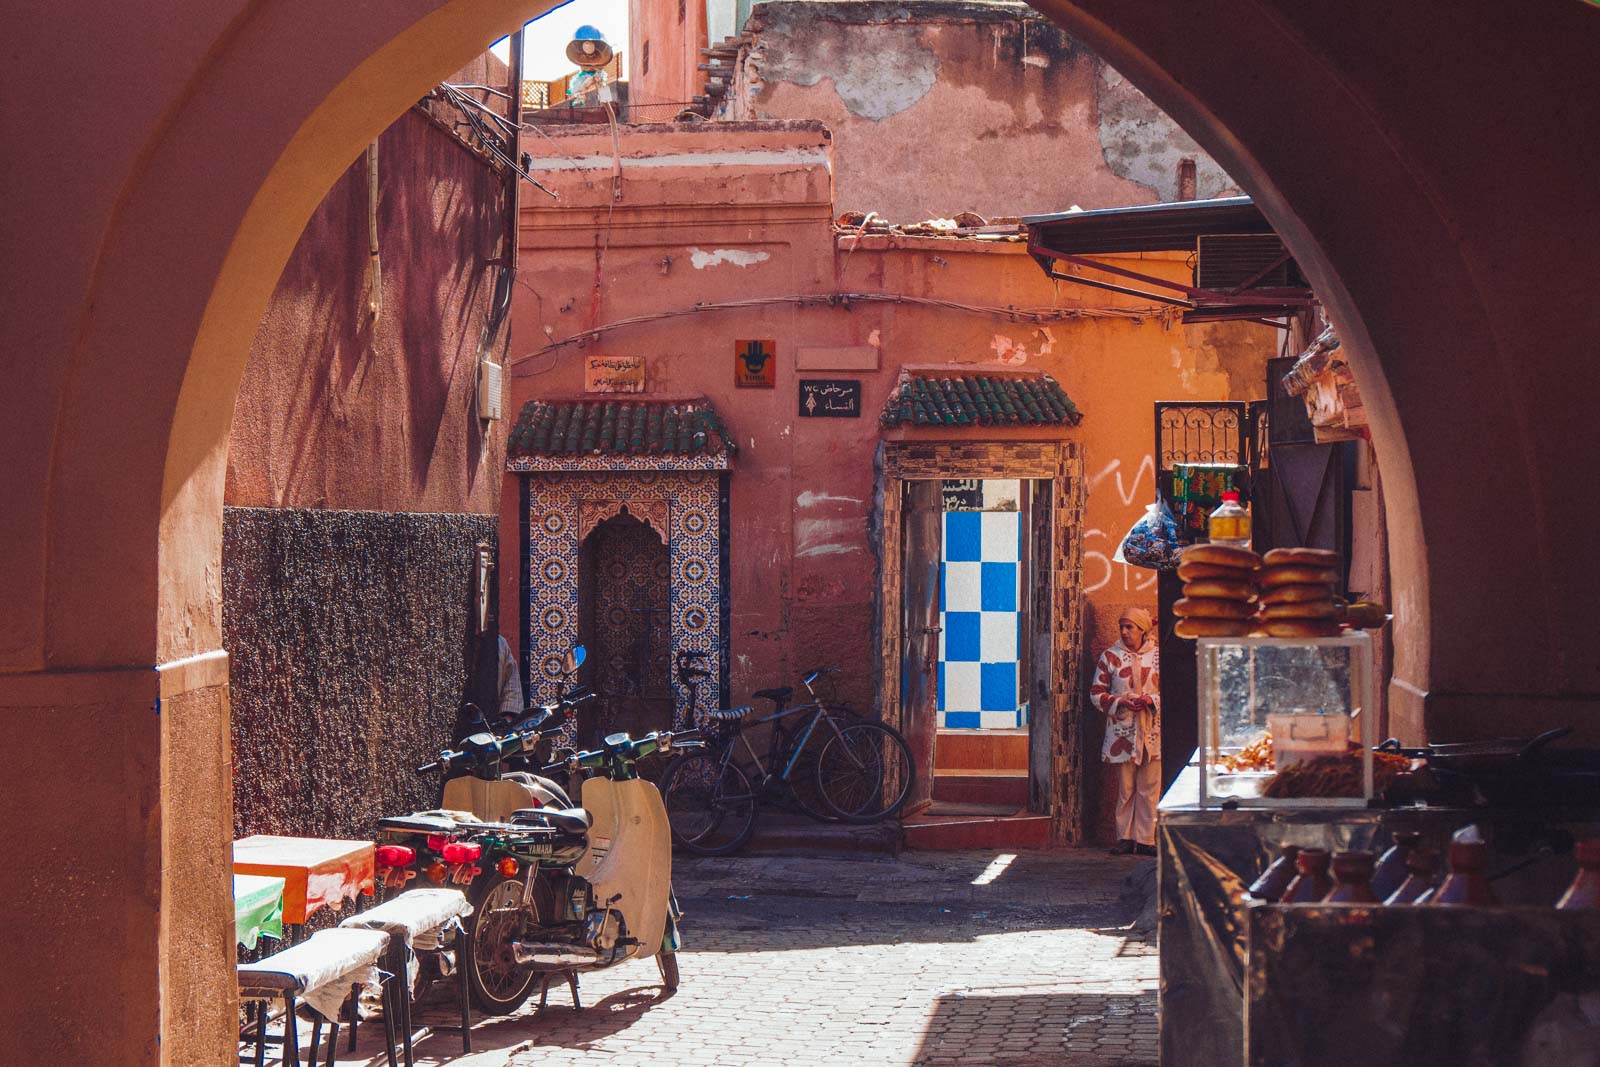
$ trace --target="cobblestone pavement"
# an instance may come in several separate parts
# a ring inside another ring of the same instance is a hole
[[[442,1032],[419,1043],[417,1063],[488,1067],[559,1067],[563,1065],[763,1065],[906,1064],[1155,1065],[1157,963],[1153,946],[1128,926],[1128,908],[1118,900],[1123,878],[1137,862],[1088,851],[1022,852],[1009,861],[997,852],[911,853],[889,858],[746,857],[676,860],[675,878],[684,916],[680,990],[666,997],[654,961],[635,961],[582,979],[583,1012],[573,1012],[564,991],[552,990],[548,1009],[480,1023],[474,1030],[474,1054],[462,1056],[458,1035]],[[362,1030],[362,1053],[377,1054],[381,1026]],[[446,1022],[449,1013],[432,1007],[418,1017]]]

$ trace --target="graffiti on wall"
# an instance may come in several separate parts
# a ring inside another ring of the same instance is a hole
[[[1127,513],[1126,521],[1111,530],[1092,528],[1085,530],[1083,560],[1083,588],[1086,595],[1113,588],[1128,593],[1154,591],[1157,581],[1156,572],[1116,562],[1113,558],[1123,536],[1155,496],[1155,464],[1153,455],[1147,453],[1134,469],[1130,479],[1122,459],[1114,459],[1090,477],[1088,485],[1092,504],[1096,491],[1103,485],[1112,481],[1120,505]]]

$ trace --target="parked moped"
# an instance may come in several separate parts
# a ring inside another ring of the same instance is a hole
[[[472,960],[463,960],[473,1001],[482,1011],[498,1015],[514,1011],[538,988],[542,1007],[552,984],[565,981],[579,1007],[578,975],[635,958],[656,957],[665,987],[677,988],[678,911],[671,889],[671,836],[665,809],[655,785],[638,777],[635,765],[644,758],[698,742],[695,734],[659,732],[635,740],[626,734],[611,735],[594,751],[568,754],[543,767],[545,774],[582,774],[581,807],[571,805],[563,788],[548,776],[499,771],[506,759],[530,755],[557,733],[586,695],[576,695],[549,706],[506,735],[472,735],[456,751],[446,750],[427,769],[471,768],[472,774],[446,783],[442,809],[380,822],[386,836],[417,855],[411,866],[432,881],[464,884],[472,904]],[[568,659],[569,674],[582,662],[581,646]]]

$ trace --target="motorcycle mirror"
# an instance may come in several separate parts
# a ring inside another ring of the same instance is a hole
[[[586,659],[586,647],[580,644],[569,651],[564,659],[563,666],[564,672],[569,676],[576,674],[578,670],[584,663]]]

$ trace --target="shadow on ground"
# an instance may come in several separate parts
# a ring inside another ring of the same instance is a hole
[[[1156,1029],[1157,995],[1154,991],[1133,995],[1007,993],[1003,990],[976,990],[938,997],[924,1038],[912,1062],[919,1067],[930,1067],[942,1063],[1004,1062],[1010,1060],[1036,1067],[1157,1067]]]

